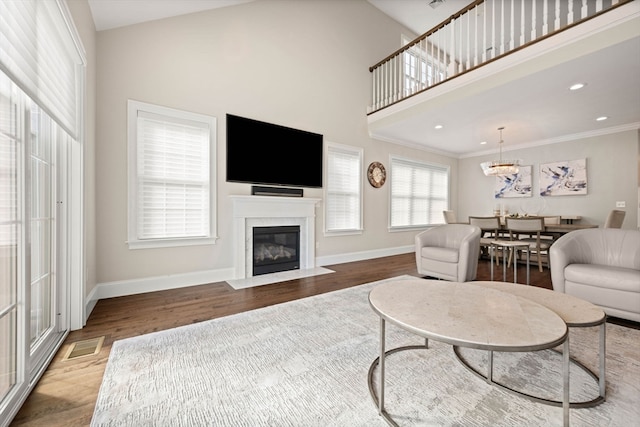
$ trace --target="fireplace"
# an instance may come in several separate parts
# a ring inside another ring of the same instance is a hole
[[[253,276],[270,273],[292,270],[300,268],[300,226],[281,226],[253,227]]]
[[[253,228],[261,227],[298,226],[300,231],[299,242],[299,271],[315,268],[315,215],[316,205],[321,199],[302,197],[292,197],[232,195],[234,237],[235,244],[234,255],[235,279],[247,279],[253,277]]]

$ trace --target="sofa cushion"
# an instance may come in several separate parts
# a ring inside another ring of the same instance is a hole
[[[640,293],[640,270],[638,270],[594,264],[570,264],[565,268],[564,275],[566,281],[598,287],[614,289],[624,291]]]
[[[443,262],[454,263],[458,263],[459,251],[456,249],[452,249],[440,247],[427,247],[421,247],[421,257]]]

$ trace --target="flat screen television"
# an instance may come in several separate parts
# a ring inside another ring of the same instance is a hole
[[[227,154],[226,165],[227,181],[236,182],[282,186],[321,188],[323,183],[323,136],[319,134],[255,120],[234,115],[226,114],[227,142]]]

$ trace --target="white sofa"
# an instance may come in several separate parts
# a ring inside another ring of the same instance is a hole
[[[551,276],[554,290],[578,297],[600,306],[608,315],[640,322],[640,231],[623,229],[603,229],[599,228],[573,231],[559,238],[550,248]]]

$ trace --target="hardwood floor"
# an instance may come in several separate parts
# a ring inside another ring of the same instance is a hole
[[[222,282],[179,289],[107,299],[99,301],[90,316],[84,329],[70,333],[62,347],[13,421],[11,426],[89,426],[112,343],[116,340],[203,321],[284,302],[405,274],[417,276],[414,253],[329,266],[335,273],[235,291],[226,282]],[[75,341],[105,336],[104,345],[98,354],[65,361],[64,357],[70,345]],[[551,289],[550,273],[546,267],[541,274],[536,267],[531,269],[531,285]],[[489,262],[484,260],[479,263],[477,280],[489,280]],[[518,266],[518,277],[520,282],[524,282],[525,266]],[[513,268],[508,271],[507,281],[512,281]],[[502,269],[497,271],[496,279],[502,279]]]

